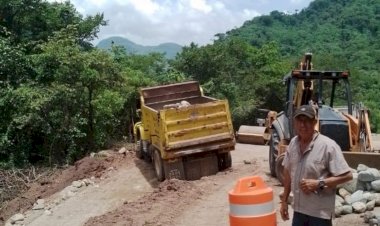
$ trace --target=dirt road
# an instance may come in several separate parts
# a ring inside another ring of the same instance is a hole
[[[153,187],[157,186],[157,182],[151,169],[145,164],[138,164],[139,168],[135,165],[131,165],[124,168],[121,168],[114,172],[111,171],[107,174],[110,176],[94,186],[90,186],[81,191],[77,192],[74,196],[62,202],[51,209],[51,215],[44,214],[44,211],[32,211],[28,217],[25,225],[35,226],[70,225],[83,225],[90,217],[100,215],[121,205],[126,201],[135,199],[153,191]],[[49,198],[47,201],[53,201],[59,199],[61,192]]]
[[[138,226],[143,225],[204,226],[208,225],[229,226],[228,216],[229,210],[228,191],[233,188],[238,178],[246,176],[258,175],[262,177],[267,185],[274,189],[276,209],[280,209],[278,195],[282,189],[277,180],[269,176],[268,157],[268,146],[261,146],[237,144],[236,149],[232,154],[233,164],[232,168],[223,172],[195,181],[185,181],[173,180],[157,183],[151,165],[140,160],[135,159],[117,170],[109,170],[104,179],[97,181],[96,185],[83,188],[72,197],[51,207],[49,214],[43,211],[29,211],[26,215],[25,225],[51,226],[55,225],[66,226],[95,225],[129,225]],[[360,226],[365,225],[359,215],[350,215],[334,220],[334,225]],[[291,226],[290,221],[283,222],[277,213],[278,226]],[[59,193],[46,199],[46,203],[54,203]]]

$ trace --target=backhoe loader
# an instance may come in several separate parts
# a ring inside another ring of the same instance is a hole
[[[378,167],[380,162],[380,155],[374,147],[370,128],[369,117],[369,111],[361,104],[356,105],[352,103],[352,99],[349,81],[349,71],[328,71],[314,70],[311,63],[312,53],[306,53],[298,69],[292,71],[284,77],[284,83],[286,86],[286,101],[284,110],[276,115],[276,119],[269,125],[271,133],[269,141],[270,148],[269,157],[270,172],[272,176],[276,176],[282,184],[283,179],[282,168],[282,162],[289,143],[291,138],[296,135],[293,126],[293,114],[295,109],[302,105],[309,104],[313,105],[317,111],[318,121],[315,129],[334,140],[339,144],[348,163],[351,167],[356,168],[359,163],[372,167]]]

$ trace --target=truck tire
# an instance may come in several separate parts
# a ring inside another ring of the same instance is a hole
[[[153,152],[153,162],[156,175],[157,178],[160,182],[165,180],[165,176],[163,164],[163,160],[162,160],[160,152],[156,149]]]
[[[278,151],[278,145],[280,142],[280,138],[278,133],[276,129],[273,129],[269,144],[270,144],[269,156],[269,160],[270,174],[274,177],[276,177],[276,160],[279,152]]]
[[[276,160],[276,164],[275,167],[276,167],[275,169],[277,178],[282,185],[283,185],[284,179],[284,175],[283,170],[284,168],[282,164],[285,156],[285,154],[281,154]]]
[[[143,149],[142,145],[142,141],[140,138],[138,141],[137,139],[135,153],[137,158],[142,159],[143,159],[143,154],[142,147]]]
[[[232,153],[228,152],[226,153],[225,153],[218,155],[218,163],[219,169],[220,171],[231,167],[232,165],[232,159],[231,154]]]

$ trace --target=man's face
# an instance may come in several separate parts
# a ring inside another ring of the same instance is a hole
[[[298,135],[303,138],[308,138],[313,136],[315,124],[316,124],[316,120],[314,119],[310,119],[309,117],[302,115],[295,117],[295,129]]]

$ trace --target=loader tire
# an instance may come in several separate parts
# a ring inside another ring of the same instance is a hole
[[[232,153],[228,152],[226,153],[225,153],[218,155],[218,161],[219,171],[224,170],[231,167],[232,165],[232,159],[231,154]]]
[[[136,148],[135,153],[137,158],[142,159],[143,159],[143,154],[142,147],[143,149],[142,144],[142,140],[140,139],[138,140],[137,140],[136,144]]]
[[[283,185],[284,179],[284,174],[283,172],[284,168],[282,164],[285,156],[285,154],[281,154],[276,160],[276,166],[275,170],[276,172],[277,178],[282,185]]]
[[[156,149],[153,152],[153,162],[156,176],[158,181],[160,181],[160,182],[165,180],[165,175],[163,163],[160,152]]]
[[[273,129],[269,144],[270,144],[269,157],[269,162],[270,172],[271,176],[276,177],[276,160],[278,156],[278,145],[280,141],[280,138],[278,133],[276,129]]]

